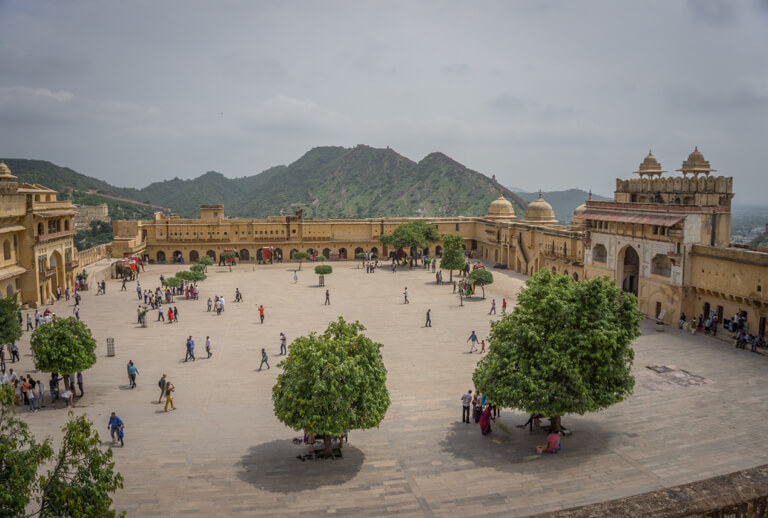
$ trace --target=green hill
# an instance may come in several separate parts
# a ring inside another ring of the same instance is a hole
[[[432,153],[417,163],[388,148],[380,149],[360,145],[351,149],[340,147],[320,147],[312,149],[290,165],[273,167],[257,175],[231,179],[213,170],[191,180],[173,179],[154,183],[142,189],[120,188],[45,161],[13,159],[4,160],[21,181],[42,184],[57,190],[67,187],[83,192],[92,191],[165,207],[184,217],[197,217],[200,204],[223,203],[228,217],[265,217],[291,213],[302,207],[307,217],[355,217],[484,215],[490,203],[502,193],[512,202],[519,215],[527,203],[513,192],[482,174],[469,169],[441,153]]]
[[[115,187],[104,181],[81,174],[69,168],[59,166],[47,161],[9,158],[0,158],[11,170],[14,175],[18,177],[18,181],[23,182],[42,185],[60,192],[65,188],[71,188],[82,192],[95,191],[115,196],[138,200],[138,191],[135,189]]]
[[[569,190],[544,192],[542,194],[543,198],[551,205],[559,222],[563,224],[570,224],[574,210],[588,199],[589,193],[580,189],[567,189]],[[536,200],[540,196],[538,192],[533,193],[517,192],[519,196],[528,202]],[[592,194],[592,199],[598,201],[610,200],[610,198]]]

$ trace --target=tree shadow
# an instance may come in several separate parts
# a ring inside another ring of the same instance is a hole
[[[301,461],[296,457],[307,453],[307,446],[293,444],[289,439],[282,439],[250,447],[248,453],[241,458],[239,465],[242,469],[238,473],[238,478],[259,488],[274,493],[290,493],[316,489],[327,486],[338,486],[346,483],[355,477],[360,470],[365,459],[365,454],[353,445],[345,444],[342,450],[343,458],[310,460]]]
[[[573,424],[577,429],[572,436],[561,438],[562,450],[557,454],[536,454],[536,445],[546,445],[546,433],[543,428],[532,431],[516,427],[527,420],[527,415],[514,410],[504,409],[501,416],[492,422],[492,432],[484,437],[481,433],[478,424],[473,421],[469,424],[454,422],[439,445],[442,451],[456,459],[459,464],[471,464],[477,467],[490,468],[505,472],[520,471],[521,465],[534,461],[565,463],[577,465],[597,456],[611,454],[606,448],[612,440],[606,442],[606,438],[615,435],[614,440],[619,441],[628,439],[627,434],[615,433],[609,434],[600,423],[590,422],[587,428],[582,428],[586,423],[574,416],[567,416],[565,425]],[[548,422],[545,418],[541,422]]]

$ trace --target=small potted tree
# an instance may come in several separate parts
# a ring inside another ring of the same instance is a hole
[[[315,273],[319,275],[319,285],[324,287],[324,276],[332,273],[332,266],[324,264],[320,264],[315,267]]]

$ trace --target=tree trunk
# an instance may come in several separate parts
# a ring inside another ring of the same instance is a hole
[[[301,271],[301,260],[299,260],[299,271]]]
[[[70,388],[70,379],[68,374],[63,374],[63,378],[65,389],[65,390],[69,390]]]
[[[482,296],[483,300],[485,299],[484,288],[484,286],[481,286],[482,292]]]
[[[561,416],[552,416],[551,418],[550,416],[551,431],[555,432],[559,432],[561,429]]]
[[[449,281],[452,282],[452,270],[450,270],[449,277]]]
[[[324,440],[324,458],[328,459],[333,457],[332,444],[332,436],[329,434],[324,434],[323,438]]]

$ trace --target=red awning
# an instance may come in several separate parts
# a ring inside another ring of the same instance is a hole
[[[683,220],[686,216],[674,215],[657,215],[644,213],[624,212],[607,212],[591,210],[586,210],[577,216],[582,219],[602,221],[631,223],[657,225],[670,227]]]

